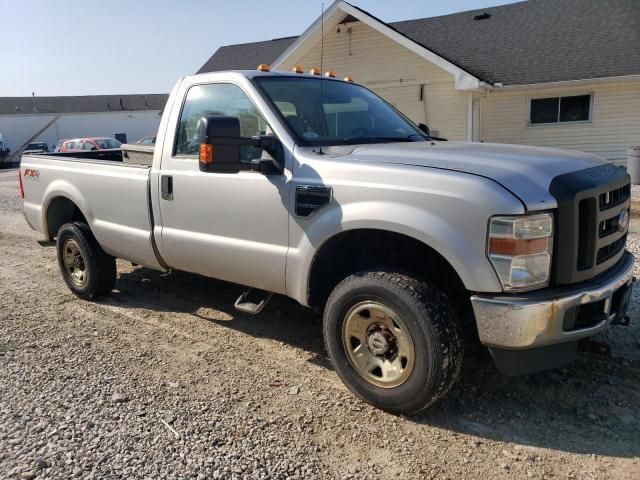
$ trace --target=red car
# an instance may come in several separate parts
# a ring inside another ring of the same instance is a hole
[[[58,151],[63,152],[84,151],[112,149],[120,148],[121,142],[115,139],[107,137],[91,137],[87,138],[82,138],[66,140],[60,146]]]

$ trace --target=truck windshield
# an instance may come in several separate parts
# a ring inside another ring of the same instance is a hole
[[[295,135],[301,144],[309,146],[319,146],[374,143],[424,141],[428,138],[408,119],[383,100],[367,89],[355,84],[327,79],[303,77],[259,77],[254,79]]]

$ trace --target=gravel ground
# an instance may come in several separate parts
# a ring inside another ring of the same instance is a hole
[[[241,287],[183,273],[167,276],[119,261],[117,289],[109,298],[92,303],[77,299],[67,290],[58,271],[53,248],[41,248],[22,218],[15,170],[0,173],[0,478],[383,478],[511,478],[640,479],[640,299],[634,294],[631,327],[613,327],[584,346],[577,361],[566,368],[511,379],[496,373],[486,352],[473,343],[468,347],[461,379],[444,401],[418,417],[406,418],[389,415],[359,402],[339,381],[323,351],[320,318],[287,298],[276,297],[260,317],[239,314],[231,307]],[[640,190],[635,188],[630,248],[640,255]]]

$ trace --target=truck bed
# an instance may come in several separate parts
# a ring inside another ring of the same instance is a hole
[[[111,255],[153,268],[161,268],[154,252],[152,237],[152,218],[149,194],[149,166],[125,164],[121,161],[105,160],[115,152],[111,151],[104,156],[96,152],[81,152],[82,158],[78,157],[76,152],[48,155],[39,154],[22,156],[21,166],[22,182],[24,190],[24,214],[31,227],[42,233],[45,240],[53,240],[60,225],[57,217],[75,207],[86,220],[102,248]]]

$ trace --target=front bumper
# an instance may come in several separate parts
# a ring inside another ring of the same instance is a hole
[[[478,294],[471,297],[475,317],[480,340],[486,346],[499,349],[516,350],[531,349],[575,341],[595,334],[603,329],[614,320],[625,313],[632,284],[634,280],[633,273],[634,256],[627,250],[617,265],[603,275],[577,285],[546,289],[518,295],[494,295]],[[592,321],[581,327],[574,322],[577,310],[585,307],[589,309],[589,314]],[[613,295],[620,290],[625,288],[624,295]]]

